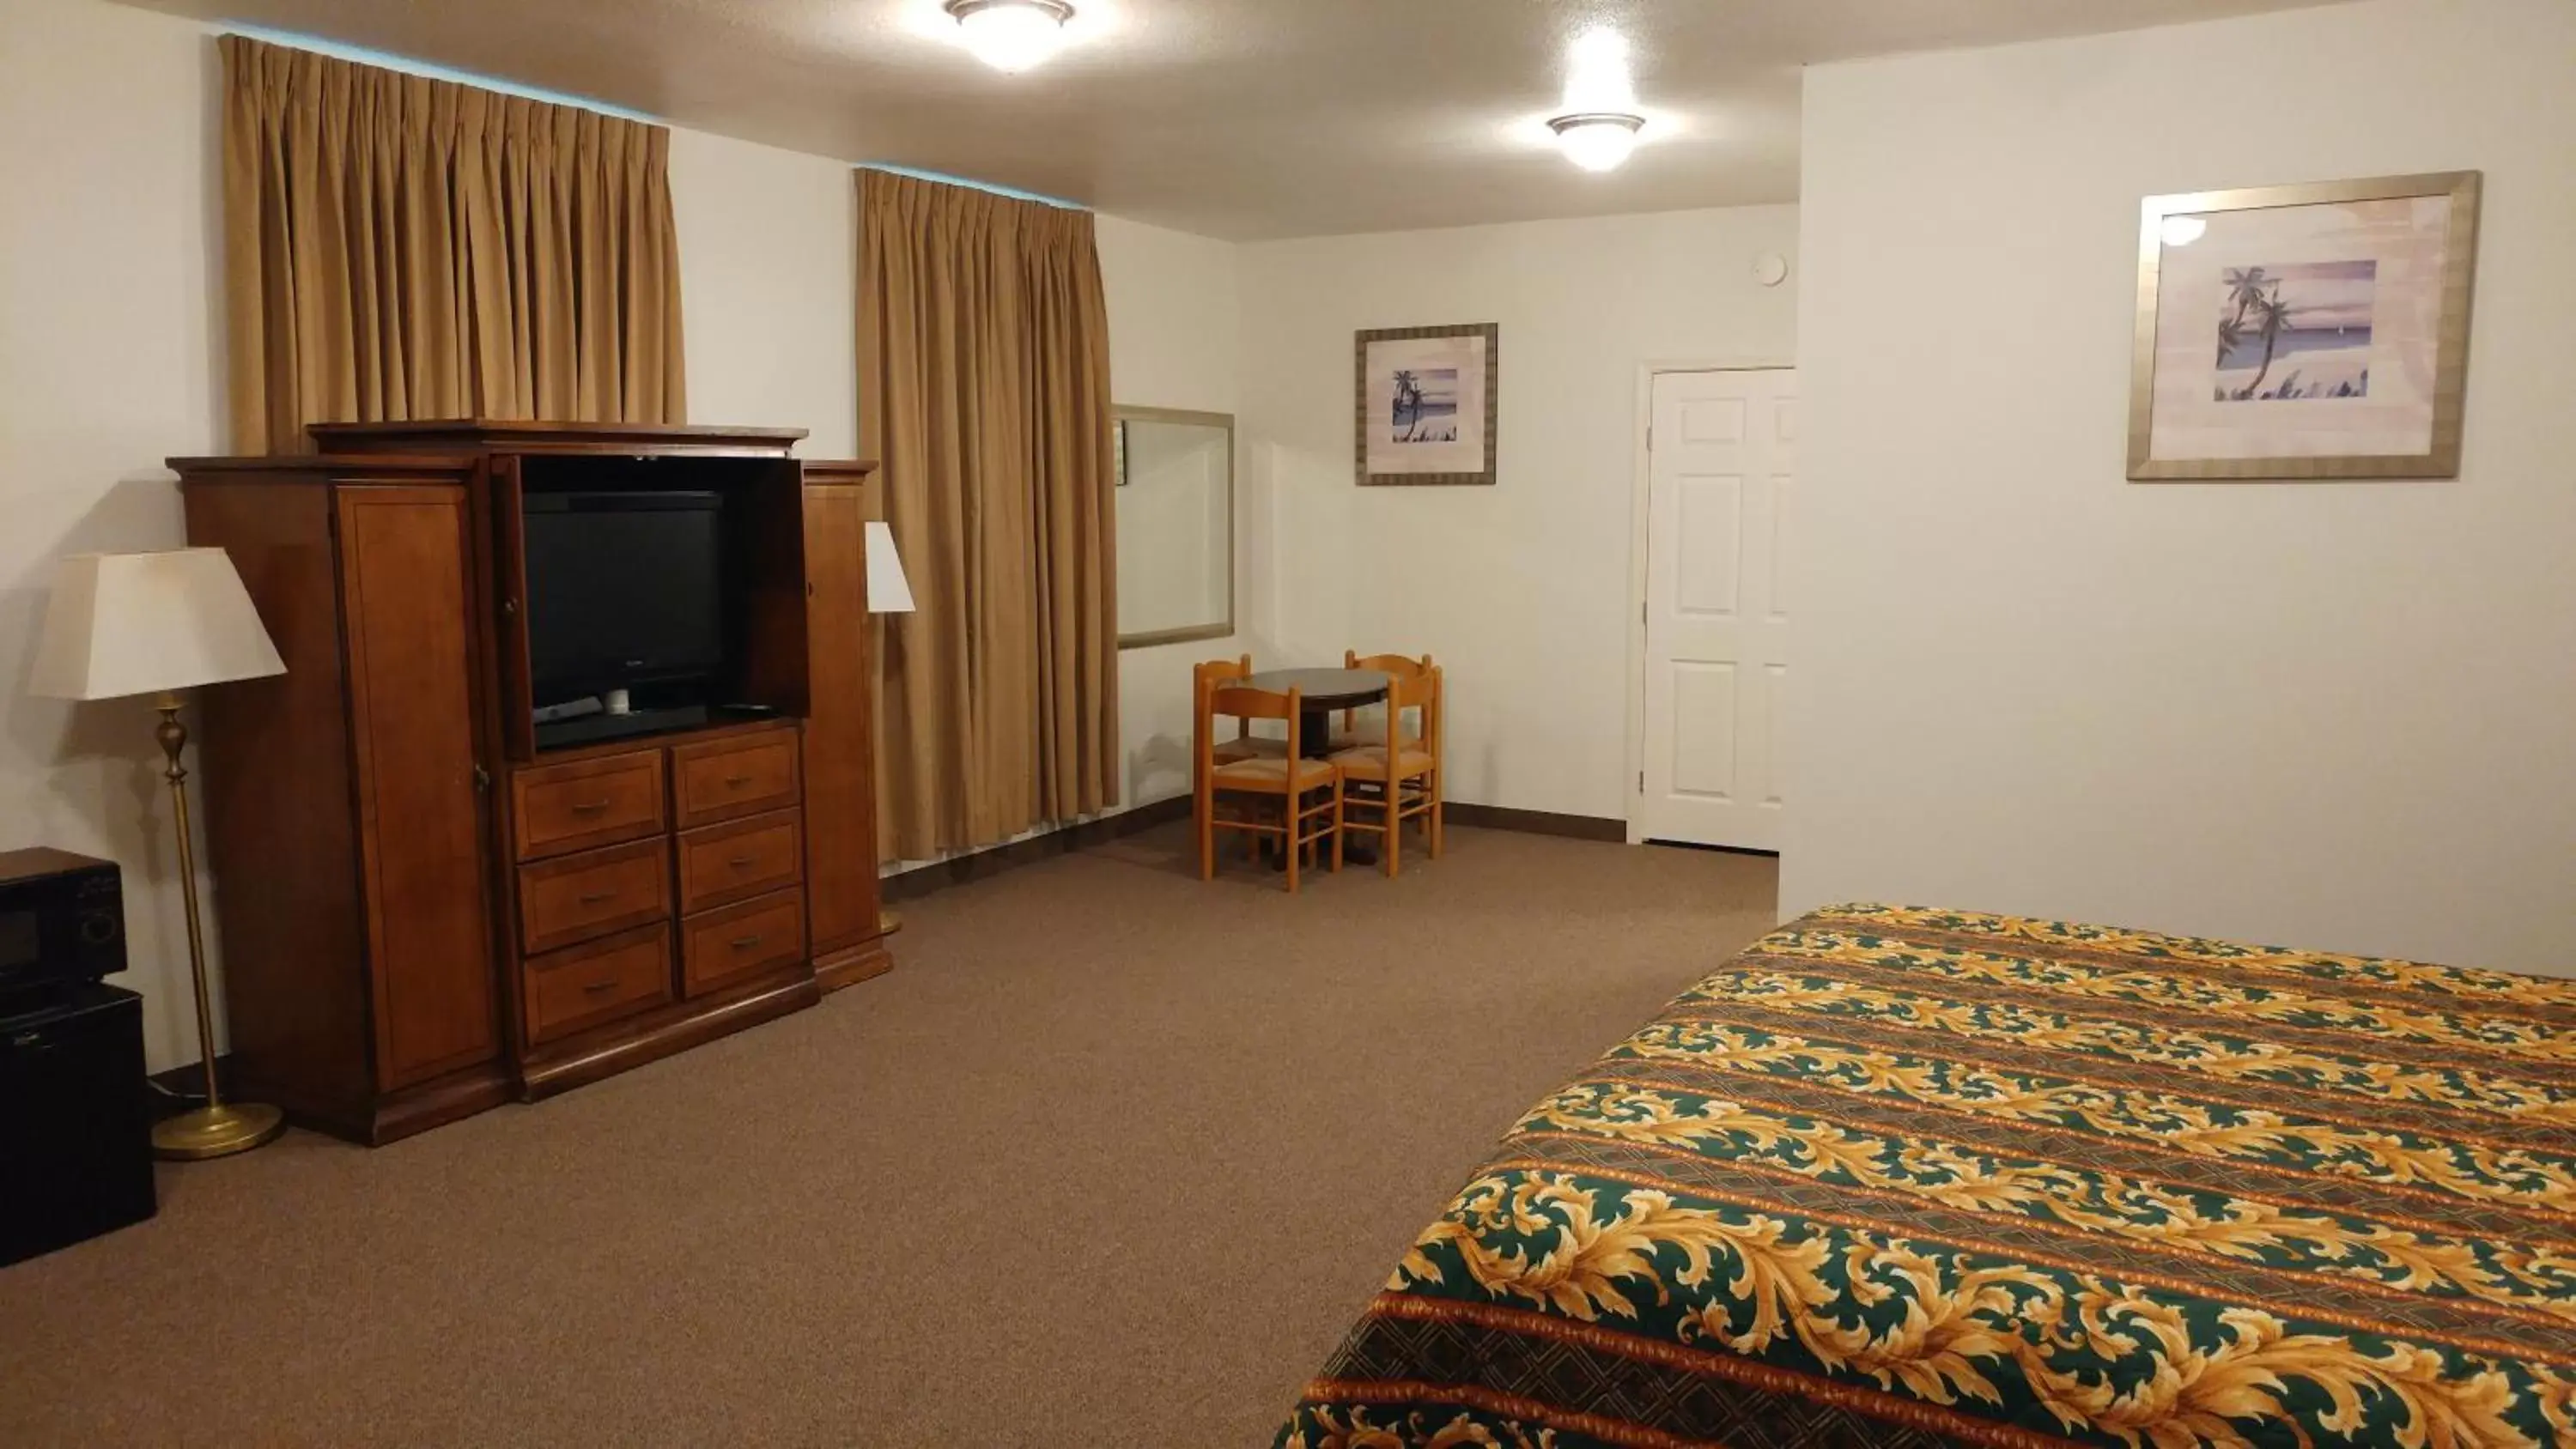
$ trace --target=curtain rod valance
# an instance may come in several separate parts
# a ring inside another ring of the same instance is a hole
[[[1037,203],[1062,210],[1089,213],[1096,209],[1069,200],[976,179],[882,162],[855,163],[853,170],[863,173],[877,173],[940,185],[953,186],[1015,200]]]
[[[642,124],[663,124],[661,118],[592,98],[554,91],[497,76],[488,76],[412,57],[293,32],[235,23],[222,26],[222,34],[234,34],[279,48],[304,51],[347,62],[540,102],[571,107]]]

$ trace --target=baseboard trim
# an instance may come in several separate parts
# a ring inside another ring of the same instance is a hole
[[[1060,857],[1147,830],[1192,818],[1192,798],[1180,796],[1033,836],[993,848],[922,866],[881,880],[881,897],[888,903],[915,901],[938,891],[991,878],[1020,867]],[[1624,820],[1448,801],[1443,807],[1448,822],[1464,826],[1614,843],[1625,843],[1628,827]]]
[[[1626,843],[1628,823],[1623,820],[1452,801],[1444,805],[1446,822],[1473,828],[1494,829],[1615,843]]]
[[[1177,821],[1188,821],[1192,815],[1192,797],[1180,796],[1085,821],[981,851],[933,863],[882,879],[880,883],[882,899],[889,903],[912,901],[944,889],[990,878],[1023,866],[1045,861]]]

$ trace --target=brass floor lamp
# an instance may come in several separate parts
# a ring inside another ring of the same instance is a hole
[[[285,668],[227,554],[219,548],[190,548],[162,552],[78,555],[63,562],[51,596],[31,681],[33,694],[86,701],[156,693],[161,717],[156,733],[171,790],[206,1105],[163,1120],[153,1131],[154,1148],[164,1158],[201,1159],[247,1151],[275,1138],[284,1128],[282,1113],[272,1105],[223,1102],[217,1080],[214,1038],[183,761],[187,732],[179,717],[182,689],[283,673]]]

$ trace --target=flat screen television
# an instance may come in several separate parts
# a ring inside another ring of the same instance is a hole
[[[709,491],[571,491],[527,494],[524,500],[524,561],[532,696],[540,707],[623,689],[710,679],[725,667],[727,634],[722,537],[722,495]]]

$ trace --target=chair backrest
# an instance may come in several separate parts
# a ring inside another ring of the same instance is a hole
[[[1220,685],[1210,692],[1210,712],[1215,715],[1245,720],[1260,719],[1278,719],[1294,722],[1298,716],[1300,691],[1293,689],[1284,693],[1236,685]]]
[[[1218,659],[1201,662],[1193,665],[1194,721],[1203,726],[1206,722],[1204,705],[1211,691],[1224,683],[1249,676],[1252,671],[1252,655],[1246,653],[1233,660]],[[1238,724],[1237,739],[1248,735],[1248,727]],[[1205,735],[1207,731],[1202,727],[1198,733]]]
[[[1418,659],[1396,654],[1384,654],[1361,656],[1346,648],[1345,668],[1383,671],[1395,677],[1423,677],[1436,668],[1432,656],[1427,654]]]
[[[1203,691],[1219,683],[1248,676],[1252,671],[1251,655],[1247,653],[1234,660],[1219,659],[1204,661],[1193,666],[1194,689]]]
[[[1302,691],[1293,689],[1283,693],[1236,685],[1219,684],[1203,693],[1202,724],[1211,723],[1218,715],[1244,721],[1259,719],[1282,719],[1287,725],[1286,747],[1289,758],[1296,758],[1302,746],[1300,735]],[[1198,732],[1197,755],[1202,771],[1214,768],[1212,729],[1203,727]]]
[[[1437,753],[1438,705],[1441,672],[1435,665],[1416,673],[1390,672],[1390,686],[1386,701],[1387,747],[1391,761],[1402,744],[1402,718],[1407,709],[1419,709],[1422,715],[1421,739],[1425,747]]]
[[[1391,679],[1423,678],[1436,669],[1431,655],[1426,654],[1417,660],[1407,656],[1391,654],[1360,656],[1354,650],[1345,649],[1345,668],[1373,670],[1387,673]],[[1342,716],[1344,730],[1352,729],[1356,710],[1345,709]],[[1392,716],[1400,716],[1401,710],[1390,705],[1388,713]]]

